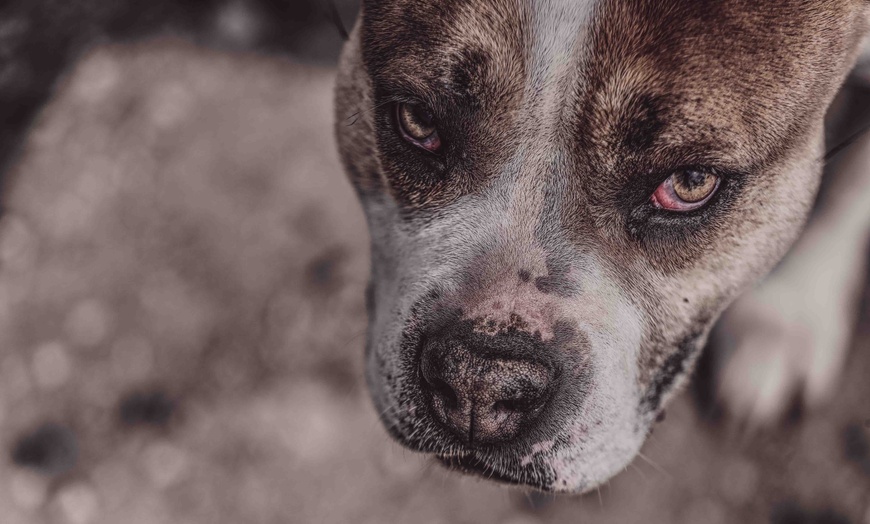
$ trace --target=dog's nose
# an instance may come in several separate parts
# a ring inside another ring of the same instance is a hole
[[[553,379],[551,370],[541,363],[522,357],[505,356],[504,352],[482,351],[466,342],[457,340],[440,340],[424,344],[421,362],[422,387],[428,394],[433,415],[462,441],[468,444],[492,444],[513,439],[525,428],[531,425],[542,411],[549,397]],[[527,342],[518,338],[505,335],[498,341],[501,348]],[[508,355],[522,354],[524,351],[507,351]]]

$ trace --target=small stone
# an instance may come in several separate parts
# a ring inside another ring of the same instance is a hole
[[[119,407],[119,417],[123,423],[130,426],[145,425],[159,427],[166,426],[169,422],[175,407],[174,403],[167,395],[160,391],[153,391],[149,392],[135,392],[123,399]]]
[[[189,467],[189,459],[187,454],[179,448],[167,442],[159,442],[151,445],[144,450],[144,466],[149,478],[157,487],[162,489],[172,486],[181,480]]]
[[[64,487],[57,496],[60,507],[67,521],[71,524],[88,524],[94,521],[97,515],[99,508],[98,498],[95,490],[89,485],[82,483],[78,483]]]
[[[384,442],[382,451],[380,465],[390,478],[398,479],[403,482],[407,482],[411,483],[419,481],[425,471],[426,459],[419,456],[406,453],[391,442]]]
[[[100,499],[109,511],[116,509],[121,508],[131,495],[133,490],[133,486],[135,481],[129,467],[123,463],[119,462],[105,462],[96,466],[92,474],[92,478],[98,492]]]
[[[81,373],[81,377],[79,385],[79,399],[82,403],[101,409],[110,409],[115,404],[117,397],[117,390],[116,386],[113,382],[109,364],[103,361],[90,363],[86,373]]]
[[[540,524],[540,520],[531,516],[512,516],[502,522],[502,524]]]
[[[726,524],[728,520],[726,512],[722,504],[715,500],[710,498],[701,498],[690,503],[683,514],[682,522],[689,524],[695,524],[701,522],[708,524]]]
[[[14,400],[26,396],[31,393],[33,386],[29,368],[23,358],[17,354],[13,354],[8,356],[0,362],[0,391],[4,392],[7,399]]]
[[[72,372],[72,363],[67,348],[61,343],[57,341],[52,341],[39,346],[34,352],[32,363],[32,372],[37,385],[42,388],[50,390],[58,388],[67,383],[71,376]]]
[[[4,270],[22,271],[31,268],[35,260],[38,246],[37,238],[23,220],[10,215],[4,218],[0,224],[0,257]]]
[[[256,15],[250,9],[244,1],[230,1],[220,11],[217,18],[217,28],[222,37],[237,45],[249,45],[255,38],[260,29]]]
[[[76,190],[77,195],[85,202],[88,202],[92,207],[96,207],[107,198],[111,197],[118,188],[121,177],[119,174],[120,167],[110,160],[105,158],[93,159],[88,165],[86,170],[78,178]]]
[[[748,460],[738,459],[727,464],[723,469],[721,476],[721,483],[720,488],[723,495],[732,505],[739,507],[745,506],[753,501],[756,496],[759,482],[759,476],[758,468]]]
[[[173,273],[161,271],[150,276],[143,284],[138,293],[143,312],[143,319],[151,333],[159,333],[161,344],[174,344],[194,350],[202,347],[202,338],[212,325],[213,311],[209,304],[204,301],[185,280]]]
[[[107,53],[100,53],[85,61],[80,68],[72,89],[76,96],[88,103],[104,103],[106,98],[118,84],[121,77],[121,72],[118,62]]]
[[[193,98],[188,89],[183,85],[176,83],[170,83],[157,87],[154,91],[151,102],[151,118],[155,125],[160,128],[170,128],[184,120],[194,102]]]
[[[128,383],[147,379],[154,367],[154,350],[150,342],[146,338],[132,336],[119,339],[111,348],[111,362],[112,372],[119,381]]]
[[[22,436],[12,450],[12,459],[15,464],[22,467],[26,467],[47,475],[56,475],[64,473],[70,470],[75,466],[78,456],[78,447],[75,435],[69,429],[56,424],[48,423],[38,428],[32,433]]]
[[[94,347],[103,341],[109,331],[109,314],[105,306],[99,301],[95,299],[84,299],[77,303],[70,312],[65,323],[66,333],[75,345],[86,347]]]
[[[270,415],[274,422],[280,425],[279,430],[286,444],[300,459],[314,463],[318,461],[326,460],[340,448],[344,436],[340,430],[345,415],[330,396],[326,385],[310,383],[296,387],[296,396],[291,399],[292,406],[287,413],[294,413],[293,417],[289,417],[279,412],[289,409],[280,405],[271,406],[277,413]]]
[[[50,233],[57,238],[66,239],[90,231],[90,226],[96,210],[77,194],[73,193],[62,194],[53,204],[49,217]]]
[[[27,471],[14,471],[10,478],[10,490],[13,501],[21,510],[32,511],[42,506],[47,498],[48,486],[48,482],[46,478]]]

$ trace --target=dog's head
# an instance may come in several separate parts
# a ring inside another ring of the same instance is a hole
[[[361,17],[344,52],[337,95],[337,127],[342,158],[363,202],[372,234],[372,277],[368,300],[370,319],[366,370],[374,402],[391,434],[409,448],[432,453],[454,467],[551,491],[585,491],[608,479],[633,459],[662,407],[689,372],[714,320],[736,294],[768,270],[783,255],[803,224],[817,188],[823,150],[823,114],[853,61],[866,20],[860,0],[374,0],[364,2]]]

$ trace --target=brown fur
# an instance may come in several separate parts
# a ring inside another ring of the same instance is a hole
[[[504,223],[525,224],[542,218],[538,230],[554,231],[569,244],[556,250],[553,234],[543,239],[517,234],[506,249],[486,248],[470,267],[475,275],[485,275],[465,295],[480,296],[522,280],[547,279],[585,263],[582,255],[554,273],[552,261],[571,253],[594,253],[606,279],[614,282],[639,312],[643,334],[637,356],[638,388],[645,393],[638,409],[639,427],[645,427],[689,371],[712,323],[736,294],[771,268],[799,233],[817,189],[822,157],[822,118],[851,65],[867,25],[867,6],[859,1],[749,0],[609,0],[597,3],[583,37],[560,69],[559,85],[528,87],[533,58],[529,40],[533,24],[527,5],[509,0],[425,2],[395,0],[365,3],[361,19],[344,54],[337,96],[338,135],[342,158],[364,202],[391,198],[402,216],[400,227],[413,234],[462,197],[480,195],[503,179],[518,151],[526,151],[513,192],[518,202]],[[706,208],[689,216],[662,215],[646,205],[650,194],[669,172],[701,165],[723,176],[723,187]],[[396,134],[390,112],[395,101],[423,101],[434,111],[445,146],[437,156],[417,150]],[[403,255],[379,244],[375,230],[375,267]],[[552,87],[560,96],[554,122],[540,112]],[[480,303],[455,299],[459,308],[477,308]],[[533,294],[518,309],[542,301]],[[373,280],[383,278],[376,267]]]

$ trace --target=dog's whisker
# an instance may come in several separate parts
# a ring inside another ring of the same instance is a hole
[[[673,476],[668,472],[664,468],[641,452],[638,452],[637,454],[639,458],[640,458],[655,469],[655,470],[664,475],[670,480],[673,480]]]
[[[327,9],[328,11],[327,16],[329,20],[335,27],[343,41],[347,41],[349,38],[349,33],[346,28],[334,0],[329,0],[327,3]]]
[[[523,494],[529,506],[532,506],[534,503],[530,493],[527,490],[523,490]]]
[[[357,122],[359,117],[366,114],[373,112],[382,107],[386,105],[404,100],[404,97],[393,96],[387,97],[384,101],[369,108],[362,109],[348,116],[345,120],[347,121],[353,119],[353,121],[346,124],[348,126],[353,126]]]
[[[629,462],[629,466],[639,473],[645,483],[649,483],[649,479],[645,473],[633,462]]]
[[[851,134],[838,144],[827,151],[820,161],[825,164],[832,160],[835,156],[855,143],[865,134],[870,130],[870,122],[859,129],[859,130]]]
[[[367,333],[367,328],[364,328],[356,333],[349,337],[349,339],[341,345],[342,351],[347,349],[350,344],[354,342],[358,339],[363,336]]]

